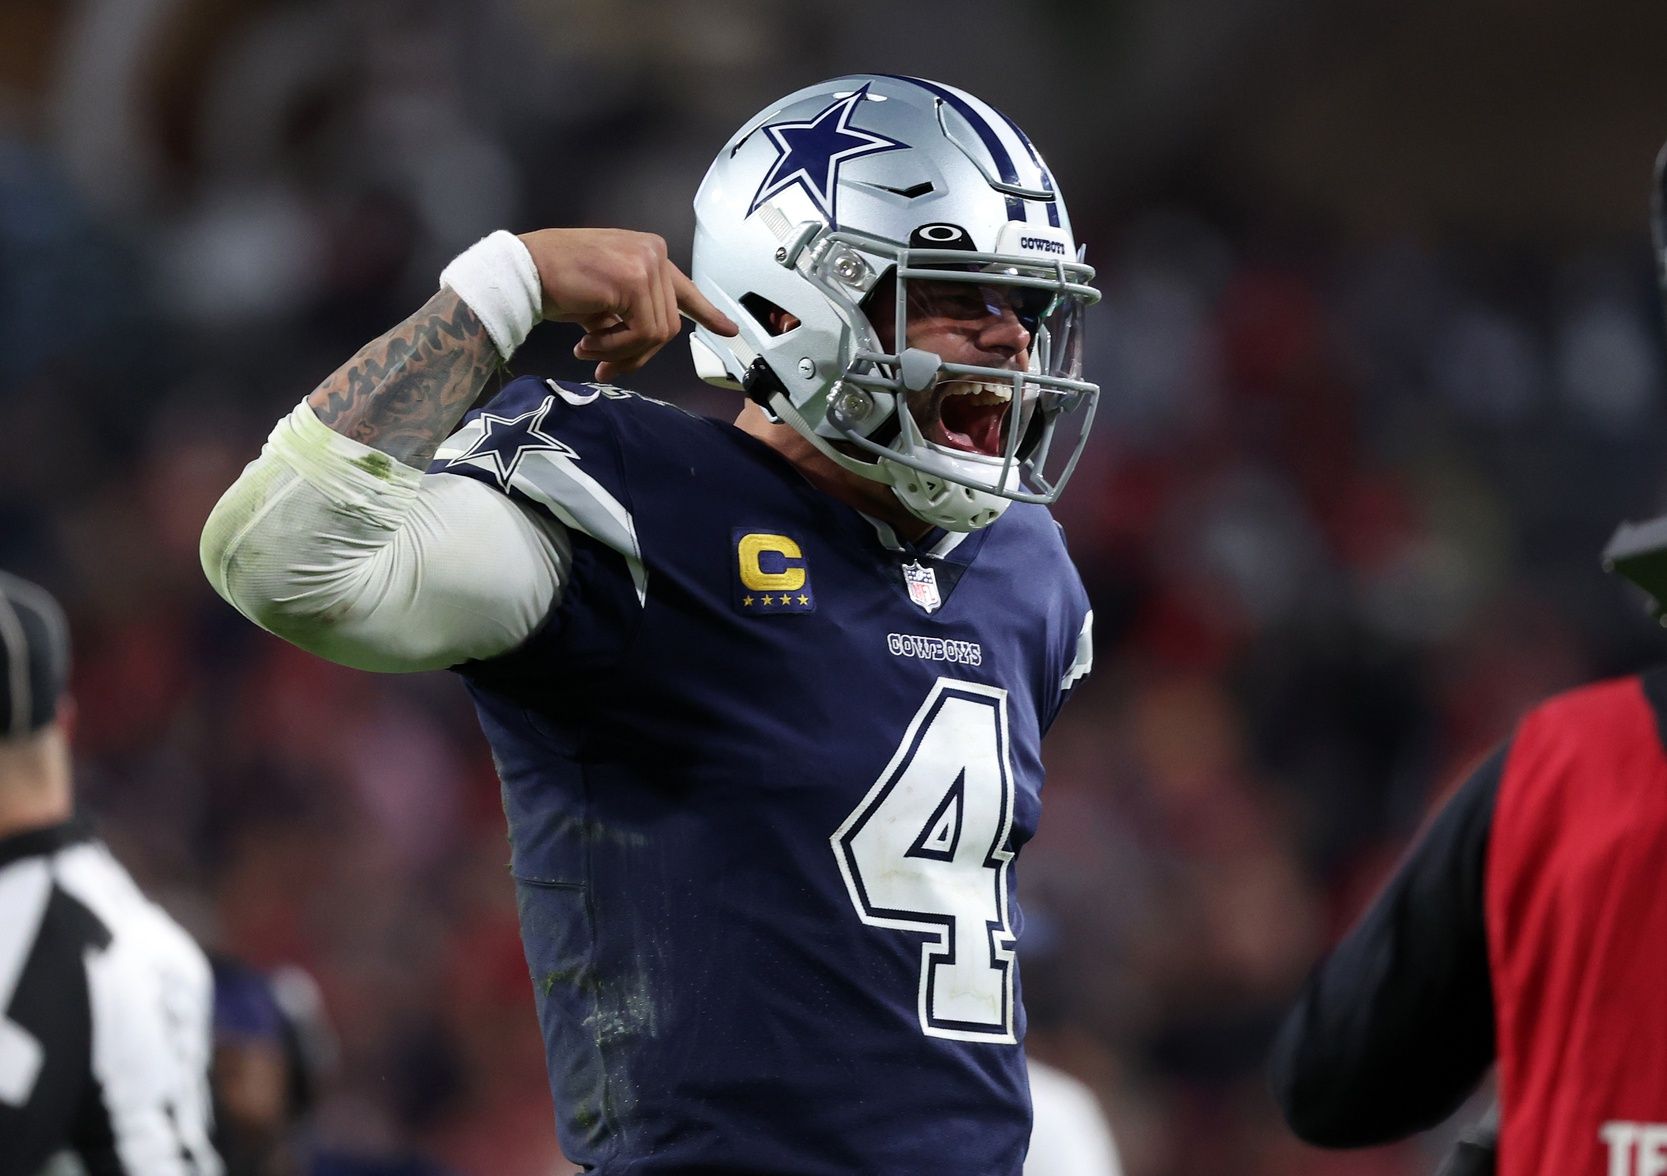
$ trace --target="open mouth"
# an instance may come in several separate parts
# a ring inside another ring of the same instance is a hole
[[[929,439],[952,449],[995,457],[1004,456],[1012,390],[1010,386],[982,383],[959,382],[949,386],[938,399],[936,418],[925,432]]]

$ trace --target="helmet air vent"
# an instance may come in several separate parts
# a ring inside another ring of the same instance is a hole
[[[923,181],[904,187],[897,187],[884,184],[862,181],[851,181],[855,185],[875,191],[887,193],[908,200],[930,194],[936,189],[932,181]]]
[[[738,300],[741,306],[767,334],[774,337],[784,334],[799,326],[799,320],[773,302],[754,292],[749,292]]]

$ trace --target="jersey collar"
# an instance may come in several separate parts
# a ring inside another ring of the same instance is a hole
[[[77,816],[55,824],[27,829],[0,838],[0,869],[25,858],[47,855],[74,844],[92,839],[94,835],[88,823]]]
[[[942,559],[977,532],[956,532],[934,527],[917,540],[912,542],[901,538],[889,524],[859,511],[859,515],[873,528],[880,543],[886,550],[912,555],[921,555]]]

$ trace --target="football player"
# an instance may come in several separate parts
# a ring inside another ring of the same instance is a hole
[[[564,1149],[596,1173],[1019,1174],[1030,1129],[1016,937],[1021,923],[1014,859],[1037,826],[1042,778],[1040,738],[1091,661],[1089,604],[1047,508],[1074,465],[1099,390],[1079,373],[1081,310],[1097,298],[1052,174],[1018,126],[969,93],[921,79],[861,74],[798,90],[748,121],[718,154],[698,192],[691,278],[652,234],[579,228],[491,234],[445,268],[439,292],[412,317],[364,347],[283,420],[208,521],[201,550],[207,577],[250,620],[326,658],[379,671],[455,667],[469,684],[502,781],[519,909]],[[696,372],[748,397],[734,424],[696,417],[613,386],[678,334],[680,313],[692,319]],[[594,384],[516,378],[480,411],[465,411],[540,318],[580,325],[576,356],[596,363]]]

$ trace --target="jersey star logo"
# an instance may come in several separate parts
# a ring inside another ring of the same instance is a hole
[[[568,444],[542,431],[542,424],[553,402],[548,398],[536,408],[513,418],[485,412],[478,418],[483,427],[483,433],[470,449],[450,460],[447,465],[467,464],[484,469],[493,474],[502,489],[506,490],[525,454],[550,450],[575,461],[580,457]]]
[[[853,93],[840,98],[808,121],[767,124],[762,129],[776,148],[779,155],[763,180],[748,209],[748,216],[776,195],[795,185],[801,188],[832,225],[837,226],[836,188],[840,166],[857,158],[907,147],[906,143],[849,126],[856,108],[867,98],[868,85]]]

